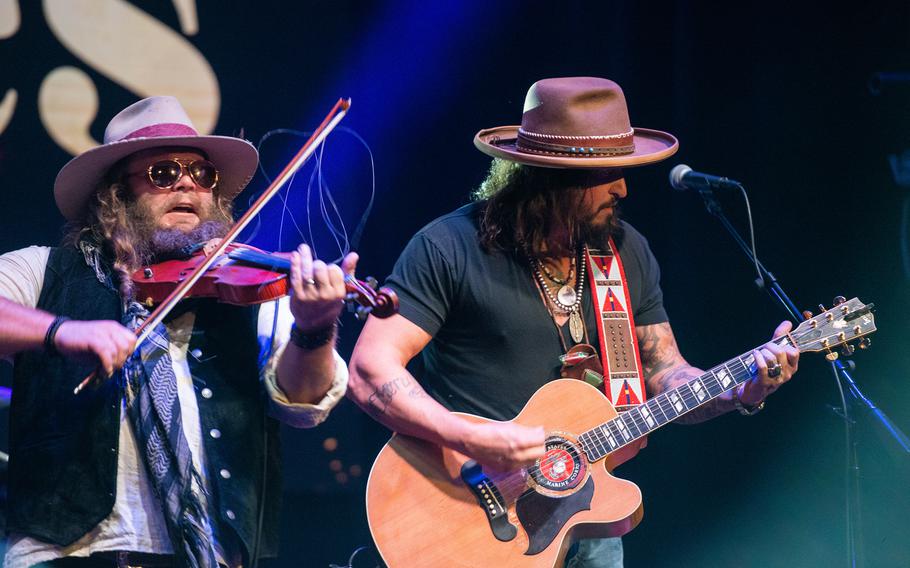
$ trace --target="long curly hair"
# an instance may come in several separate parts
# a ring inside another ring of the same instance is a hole
[[[77,246],[80,241],[87,239],[101,246],[104,256],[109,259],[122,298],[131,298],[134,289],[131,274],[152,259],[151,237],[155,227],[138,210],[136,199],[126,183],[125,160],[112,167],[93,193],[83,219],[67,223],[62,242],[63,246]],[[211,213],[221,222],[230,223],[233,213],[231,200],[225,198],[216,191],[214,195],[215,210]]]
[[[585,222],[587,215],[583,205],[585,183],[591,171],[534,167],[494,157],[487,176],[473,195],[474,200],[482,202],[479,237],[482,247],[488,251],[499,250],[536,258],[568,256],[589,238],[589,227]],[[569,236],[569,242],[563,243],[550,240],[555,230],[564,230]],[[614,214],[608,230],[615,230],[619,217]]]

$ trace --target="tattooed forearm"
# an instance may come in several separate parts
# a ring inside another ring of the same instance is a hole
[[[680,417],[677,421],[683,424],[693,424],[703,422],[732,410],[732,404],[727,400],[720,398],[715,399],[702,405]]]
[[[676,422],[684,424],[693,424],[708,420],[731,410],[732,406],[729,400],[718,398],[703,404],[679,417]],[[665,392],[676,388],[701,376],[704,371],[686,364],[677,368],[672,368],[662,375],[657,382],[660,384],[660,392]]]
[[[700,376],[704,372],[688,364],[679,352],[673,332],[668,322],[636,327],[646,384],[651,396],[671,390]],[[729,400],[718,398],[688,412],[677,420],[681,423],[695,423],[704,421],[731,410],[733,405]]]
[[[671,328],[667,322],[658,324],[647,325],[636,328],[646,385],[653,395],[665,391],[664,377],[671,369],[683,367],[688,365],[680,354]]]
[[[371,413],[378,416],[386,414],[389,407],[398,393],[404,391],[412,398],[418,398],[428,396],[422,387],[410,375],[405,375],[393,379],[381,385],[370,394],[368,398],[368,402]]]
[[[641,357],[646,376],[653,376],[670,367],[675,363],[674,357],[675,353],[675,341],[672,346],[665,340],[661,329],[659,329],[659,325],[653,325],[649,326],[641,326],[638,336]]]
[[[656,378],[655,382],[657,386],[655,390],[655,394],[662,393],[675,388],[696,378],[701,375],[699,370],[686,364],[670,369]]]

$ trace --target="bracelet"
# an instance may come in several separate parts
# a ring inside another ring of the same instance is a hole
[[[47,329],[44,339],[43,345],[46,352],[51,355],[56,355],[58,351],[55,344],[55,337],[60,326],[65,322],[70,320],[70,318],[63,316],[56,316]]]
[[[760,401],[757,405],[748,408],[741,400],[739,391],[740,387],[738,386],[732,390],[732,398],[734,406],[739,413],[745,416],[752,416],[758,413],[765,407],[765,400]]]
[[[327,344],[332,340],[335,335],[338,323],[336,319],[330,326],[307,333],[302,332],[295,323],[291,325],[290,340],[294,345],[306,350],[312,350]]]

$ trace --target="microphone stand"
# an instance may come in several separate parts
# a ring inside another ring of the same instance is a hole
[[[861,392],[851,375],[856,365],[852,359],[845,363],[839,358],[830,363],[843,400],[843,414],[839,413],[844,420],[847,455],[847,495],[846,499],[847,519],[847,565],[851,568],[862,567],[864,563],[861,529],[860,470],[857,455],[858,441],[855,435],[855,420],[850,415],[850,406],[866,409],[874,420],[898,445],[904,453],[910,456],[910,439],[868,398]],[[755,256],[753,252],[725,215],[711,187],[698,189],[709,213],[717,217],[752,263],[758,268],[760,276],[755,282],[758,287],[766,290],[796,322],[806,319],[785,292],[776,278]],[[849,401],[844,395],[845,385],[847,392],[851,395]]]

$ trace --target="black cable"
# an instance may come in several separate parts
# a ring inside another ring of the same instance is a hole
[[[361,546],[354,550],[354,551],[349,558],[348,564],[342,566],[334,564],[329,564],[329,568],[353,568],[353,561],[356,555],[362,551],[367,549],[367,546]]]
[[[251,561],[251,568],[257,568],[259,559],[259,551],[261,544],[261,538],[264,520],[265,501],[267,490],[268,452],[268,412],[263,410],[263,453],[262,486],[260,494],[258,519],[254,542],[253,557]]]
[[[258,568],[259,555],[264,519],[265,502],[267,491],[268,467],[268,411],[264,409],[262,415],[263,447],[262,472],[262,476],[260,496],[258,507],[258,513],[257,526],[255,534],[252,558],[250,563],[252,568]],[[274,302],[273,320],[272,324],[271,341],[268,354],[260,364],[264,364],[272,356],[273,352],[275,334],[277,330],[279,307],[280,300]],[[269,401],[263,401],[267,405]]]

